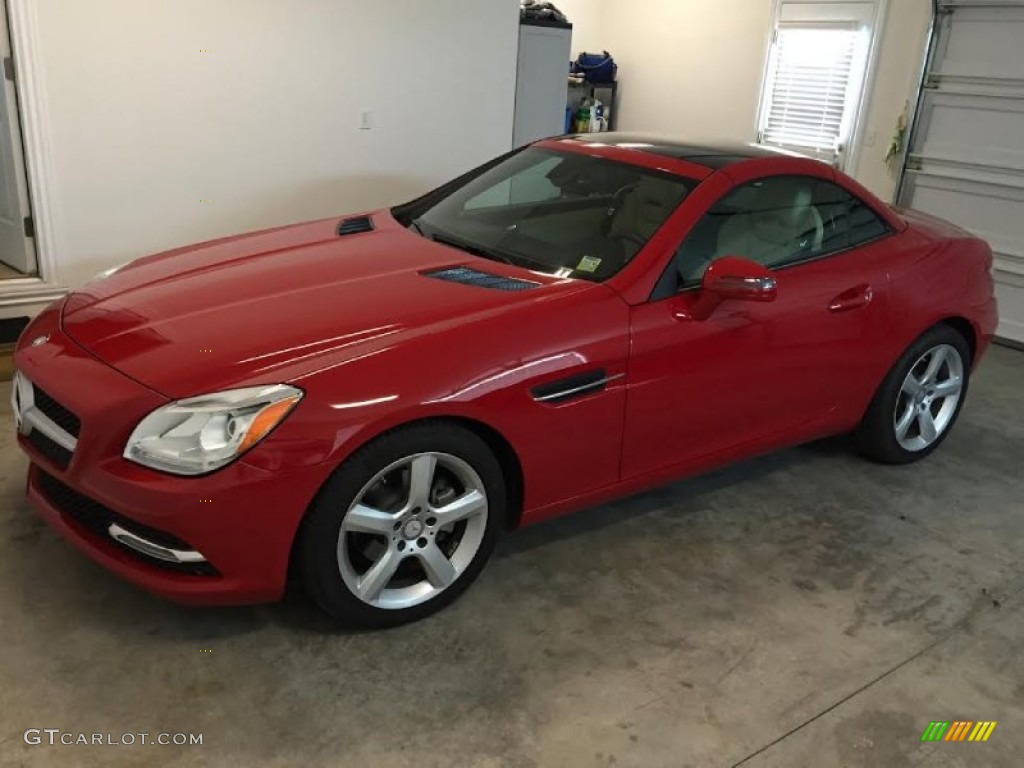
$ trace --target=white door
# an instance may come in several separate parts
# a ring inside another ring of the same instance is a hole
[[[1024,1],[978,2],[941,2],[942,13],[920,107],[918,121],[899,198],[900,204],[944,217],[989,241],[995,254],[994,277],[1000,308],[999,336],[1024,343],[1024,42]]]
[[[12,58],[7,22],[6,4],[0,0],[0,53],[3,59],[3,94],[0,100],[0,263],[0,278],[36,274],[36,264],[34,242],[27,236],[26,219],[30,216],[28,190],[26,180]]]

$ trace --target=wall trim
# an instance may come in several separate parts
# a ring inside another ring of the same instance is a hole
[[[35,226],[35,242],[39,277],[0,282],[0,307],[29,304],[60,296],[66,292],[62,280],[56,222],[59,217],[52,193],[55,188],[51,152],[50,117],[42,80],[42,67],[40,61],[39,24],[36,0],[3,0],[7,3],[11,40],[17,75],[17,90],[30,199]]]
[[[0,289],[0,318],[18,315],[35,315],[51,303],[61,298],[67,294],[67,289],[61,287],[49,286],[37,279],[27,279],[23,280],[13,279],[3,281],[4,285]],[[22,283],[22,285],[7,285],[7,283]]]

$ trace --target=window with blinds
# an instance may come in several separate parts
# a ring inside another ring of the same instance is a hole
[[[759,135],[759,142],[790,148],[836,164],[841,158],[841,152],[849,138],[850,126],[862,87],[868,47],[867,32],[857,24],[830,23],[796,23],[778,25],[766,80]]]

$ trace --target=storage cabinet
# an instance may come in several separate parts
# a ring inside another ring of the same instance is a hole
[[[572,25],[526,20],[520,26],[519,52],[513,140],[515,148],[546,137],[561,135],[565,132],[565,114],[568,101],[568,76],[572,47]]]

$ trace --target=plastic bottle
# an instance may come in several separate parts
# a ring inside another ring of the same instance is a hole
[[[579,133],[587,133],[590,129],[590,108],[582,105],[577,112],[576,127],[576,131]]]

